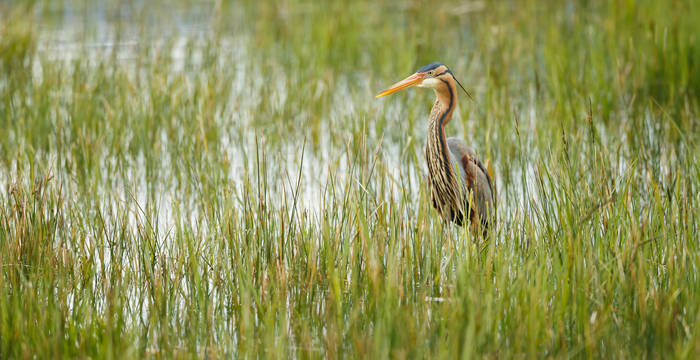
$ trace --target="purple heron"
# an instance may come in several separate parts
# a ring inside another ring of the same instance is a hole
[[[417,72],[376,95],[377,98],[414,86],[433,89],[436,96],[436,100],[429,115],[427,143],[425,149],[432,205],[444,219],[454,222],[460,226],[465,225],[465,217],[469,219],[471,232],[477,235],[485,235],[488,229],[496,221],[495,196],[490,175],[473,150],[461,140],[453,137],[446,138],[444,128],[451,118],[457,103],[457,84],[469,95],[446,65],[434,62],[422,67]]]

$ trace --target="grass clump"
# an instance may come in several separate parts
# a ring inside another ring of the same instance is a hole
[[[544,357],[689,358],[700,351],[698,257],[700,168],[698,164],[699,8],[692,2],[448,2],[430,7],[412,1],[334,2],[316,4],[293,0],[281,3],[251,2],[196,4],[185,2],[145,4],[48,2],[0,7],[0,80],[0,357],[397,357]],[[423,151],[430,94],[414,91],[381,101],[372,98],[376,91],[431,61],[445,62],[475,96],[475,102],[462,99],[447,133],[464,138],[495,168],[499,199],[499,221],[488,242],[472,238],[467,231],[443,223],[429,205]]]

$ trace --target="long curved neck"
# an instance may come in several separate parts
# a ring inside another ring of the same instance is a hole
[[[426,154],[427,157],[440,157],[446,173],[451,173],[452,168],[444,130],[445,125],[450,121],[457,102],[457,94],[454,84],[450,81],[441,79],[442,85],[435,89],[435,93],[437,98],[430,113],[428,128],[428,150]]]
[[[445,125],[450,121],[457,102],[457,94],[454,82],[441,79],[442,84],[434,89],[437,97],[436,101],[431,111],[429,119],[426,149],[426,157],[431,183],[435,191],[441,207],[446,205],[453,207],[460,208],[460,204],[457,192],[459,188],[453,167],[444,130]]]

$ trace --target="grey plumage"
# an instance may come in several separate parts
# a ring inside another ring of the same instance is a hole
[[[477,156],[473,149],[469,148],[462,140],[452,137],[447,139],[448,147],[450,152],[453,168],[459,169],[459,173],[462,197],[466,209],[470,209],[479,220],[481,226],[485,229],[489,228],[493,224],[496,214],[496,210],[494,201],[495,197],[493,184],[487,170]],[[469,199],[471,193],[472,204],[470,207]]]

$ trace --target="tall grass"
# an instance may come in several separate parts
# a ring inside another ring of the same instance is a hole
[[[0,5],[0,268],[0,358],[49,357],[374,357],[540,357],[691,358],[700,351],[699,188],[700,7],[693,1],[593,1],[449,2],[428,6],[415,1],[289,2],[188,3],[37,2]],[[417,89],[380,101],[372,97],[377,91],[431,61],[444,61],[475,96],[474,102],[463,98],[447,131],[473,145],[495,171],[500,221],[486,241],[473,238],[466,230],[443,223],[429,204],[423,153],[427,114],[434,95]]]

